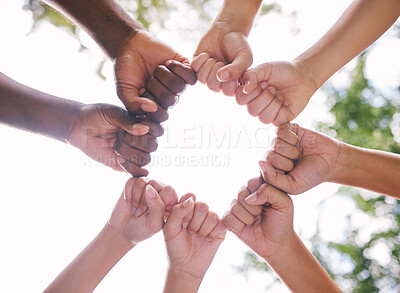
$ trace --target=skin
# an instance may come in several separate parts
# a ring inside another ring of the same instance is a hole
[[[238,81],[244,71],[249,68],[253,60],[251,49],[247,41],[247,37],[251,29],[255,17],[262,3],[262,0],[251,0],[247,1],[233,0],[225,0],[220,11],[209,30],[201,39],[195,52],[192,66],[199,76],[199,81],[206,84],[213,91],[222,91],[225,95],[233,96],[239,85]],[[240,6],[240,10],[236,8]]]
[[[162,229],[164,222],[165,208],[170,202],[161,197],[157,190],[150,185],[137,184],[145,179],[139,178],[140,179],[131,178],[128,181],[118,201],[115,206],[109,221],[98,235],[60,274],[47,288],[44,292],[48,293],[53,292],[61,293],[64,292],[75,292],[79,293],[92,292],[111,269],[123,256],[140,242],[154,235]],[[148,212],[138,217],[131,213],[131,207],[132,196],[134,192],[141,192],[146,198]],[[158,187],[161,183],[156,182],[155,186]]]
[[[160,64],[169,67],[171,61],[176,61],[184,65],[188,69],[179,76],[188,83],[194,83],[194,73],[190,68],[190,64],[188,60],[166,44],[147,33],[141,25],[130,17],[114,0],[101,0],[97,1],[87,0],[48,0],[47,3],[64,14],[86,31],[104,51],[114,64],[114,70],[117,94],[129,112],[139,115],[153,113],[150,118],[158,122],[164,121],[167,117],[156,112],[160,107],[170,105],[165,102],[166,96],[171,90],[172,95],[178,95],[178,91],[174,92],[173,87],[169,88],[164,84],[148,84],[153,77],[153,74]],[[152,96],[143,93],[146,86],[150,87],[154,90],[158,89],[156,98],[151,90]],[[175,78],[173,69],[170,76]]]
[[[157,141],[155,137],[162,135],[163,129],[159,124],[153,122],[147,118],[139,118],[116,106],[107,104],[97,104],[87,105],[74,101],[64,99],[41,92],[25,86],[11,79],[0,73],[0,122],[13,127],[47,136],[70,144],[76,147],[92,158],[116,170],[121,171],[125,170],[135,176],[146,176],[148,172],[141,167],[149,162],[149,153],[155,151],[157,147]]]
[[[382,35],[396,20],[400,14],[400,2],[396,0],[354,0],[339,19],[325,35],[314,45],[292,61],[267,62],[244,73],[242,80],[243,86],[237,90],[236,95],[239,104],[243,105],[260,95],[260,91],[254,93],[260,83],[265,82],[270,86],[275,88],[277,93],[276,98],[283,101],[280,107],[265,108],[265,111],[270,112],[269,116],[274,116],[272,123],[276,126],[290,121],[299,115],[306,106],[314,93],[320,87],[336,72],[352,59],[363,51]]]
[[[223,220],[229,230],[230,230],[256,253],[261,257],[265,259],[292,292],[341,292],[329,276],[300,240],[293,228],[293,204],[289,196],[281,191],[265,183],[259,178],[255,178],[248,182],[248,186],[241,189],[237,198],[232,204],[230,209],[225,215]],[[301,273],[298,272],[301,267]]]
[[[398,170],[400,170],[400,155],[387,152],[356,147],[339,141],[317,132],[306,129],[294,124],[290,125],[286,124],[279,127],[273,148],[267,155],[266,161],[260,162],[264,180],[268,183],[284,191],[293,194],[299,194],[323,182],[330,182],[358,187],[394,197],[400,198],[400,184],[398,178]],[[277,172],[274,168],[279,168],[287,173]]]
[[[180,200],[178,205],[174,206],[165,224],[163,229],[169,264],[163,293],[176,292],[187,292],[185,293],[197,292],[204,276],[226,234],[226,227],[216,213],[209,211],[207,204],[200,202],[195,202],[195,197],[191,194],[186,194]]]

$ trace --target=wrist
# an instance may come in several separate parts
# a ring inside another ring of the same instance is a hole
[[[246,1],[236,0],[225,0],[223,5],[213,24],[214,25],[220,23],[222,23],[229,27],[230,31],[239,31],[248,36],[253,24],[256,15],[262,3],[262,0],[250,0]],[[237,8],[240,7],[240,9]]]
[[[277,249],[273,252],[269,251],[259,256],[261,256],[272,268],[276,265],[281,263],[283,259],[287,259],[291,257],[290,255],[294,252],[296,247],[298,246],[298,242],[299,240],[298,236],[294,230],[292,230],[289,234],[286,240],[282,241],[281,242],[276,244]]]
[[[201,283],[204,276],[200,277],[198,276],[194,276],[183,270],[177,269],[169,266],[166,277],[163,293],[171,293],[178,292],[193,293],[198,292]]]
[[[345,180],[343,179],[351,177],[354,171],[354,167],[357,163],[353,161],[357,155],[354,147],[350,145],[340,141],[338,141],[339,146],[339,150],[337,158],[331,171],[327,179],[328,183],[329,182],[340,184],[344,184]]]
[[[113,227],[112,226],[108,220],[103,230],[109,240],[113,243],[114,243],[116,247],[119,247],[123,250],[127,252],[137,245],[133,243],[127,239]]]
[[[77,148],[81,149],[84,142],[83,139],[83,130],[81,127],[81,115],[82,111],[86,105],[87,104],[83,104],[79,103],[79,105],[76,105],[76,108],[72,116],[71,115],[72,118],[68,127],[68,128],[66,136],[66,142],[71,145]]]

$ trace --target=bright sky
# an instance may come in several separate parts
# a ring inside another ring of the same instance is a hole
[[[0,133],[2,143],[0,157],[0,219],[2,235],[0,246],[0,292],[38,292],[44,289],[73,258],[85,247],[105,224],[128,176],[99,165],[68,145],[46,138],[1,126]],[[274,126],[264,126],[248,114],[245,108],[236,105],[234,99],[210,92],[203,84],[195,84],[182,95],[179,103],[170,113],[170,119],[165,125],[167,132],[159,141],[159,147],[149,168],[151,177],[173,186],[181,196],[187,192],[194,192],[198,199],[209,204],[210,208],[222,216],[242,185],[258,174],[258,160],[262,159],[274,134]],[[120,104],[114,89],[111,64],[107,63],[104,71],[108,81],[103,81],[94,74],[103,53],[84,35],[85,45],[92,49],[88,52],[78,53],[79,43],[61,30],[46,24],[33,33],[28,35],[32,23],[30,14],[22,10],[23,0],[0,0],[0,22],[2,42],[0,58],[0,71],[24,84],[55,95],[87,103],[104,102]],[[281,3],[285,17],[273,13],[259,21],[250,36],[256,64],[276,59],[290,60],[314,43],[337,19],[350,1],[285,0]],[[96,292],[161,292],[167,263],[161,233],[136,247],[115,267],[99,286]],[[264,292],[270,279],[268,274],[251,274],[248,279],[236,273],[232,267],[243,264],[243,256],[248,248],[229,233],[204,279],[200,292]],[[336,185],[325,184],[295,198],[296,230],[310,236],[315,226],[317,213],[316,206],[322,199],[335,193]],[[380,45],[370,72],[384,72],[375,69],[400,67],[399,42]],[[314,121],[325,119],[324,95],[318,91],[307,109],[296,121],[304,126],[312,127]],[[157,35],[188,56],[192,55],[196,45],[164,30]],[[337,218],[326,222],[331,228],[330,238],[340,237],[342,223]],[[212,158],[214,164],[187,166],[186,161],[190,157],[204,161],[205,157]],[[294,36],[290,31],[294,22],[287,16],[294,10],[298,12],[296,23],[302,32]],[[352,209],[341,203],[332,203],[332,211]],[[393,81],[398,80],[398,71],[385,73]],[[284,292],[281,286],[271,292]],[[390,54],[394,58],[379,59]],[[209,140],[209,136],[215,136],[217,141]]]

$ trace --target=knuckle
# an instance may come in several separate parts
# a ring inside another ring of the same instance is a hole
[[[207,204],[203,202],[196,202],[196,208],[199,212],[206,213],[209,211],[209,208]]]

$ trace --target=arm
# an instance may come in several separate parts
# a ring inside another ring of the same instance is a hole
[[[198,74],[199,81],[206,83],[211,90],[218,91],[222,90],[227,95],[234,95],[238,85],[238,80],[242,74],[251,64],[253,59],[251,50],[247,41],[247,37],[252,27],[254,19],[262,3],[261,0],[242,1],[238,0],[225,0],[220,11],[208,32],[204,35],[199,44],[194,55],[196,57],[193,62],[192,66]]]
[[[292,292],[341,292],[329,276],[300,240],[293,228],[293,204],[291,198],[279,190],[267,184],[264,184],[260,178],[255,178],[249,181],[248,185],[240,190],[238,197],[232,204],[230,210],[225,214],[224,219],[226,226],[246,244],[259,255],[266,260]]]
[[[127,182],[122,194],[117,203],[107,224],[98,235],[60,274],[49,286],[45,291],[47,293],[58,292],[92,292],[104,277],[123,256],[140,242],[150,237],[161,230],[164,222],[165,206],[164,198],[160,197],[163,192],[166,199],[172,199],[175,194],[171,194],[171,190],[163,190],[163,185],[155,181],[151,181],[155,188],[152,187],[147,179],[140,178],[138,179],[132,178]],[[137,216],[131,211],[131,200],[138,194],[145,199],[146,205],[144,211],[150,212]]]
[[[147,175],[147,171],[141,168],[149,162],[149,153],[155,151],[157,147],[155,136],[160,136],[164,130],[160,125],[144,118],[137,118],[117,106],[105,104],[86,105],[78,102],[57,97],[32,89],[17,82],[0,73],[0,123],[53,138],[70,144],[76,147],[93,159],[120,171],[124,169],[135,176]],[[120,136],[120,132],[125,134]]]
[[[296,58],[296,60],[303,63],[316,82],[318,88],[333,74],[370,45],[384,33],[396,20],[400,14],[400,2],[397,0],[355,0],[352,3],[329,31],[312,47]]]
[[[225,237],[226,227],[215,213],[211,212],[206,204],[201,202],[194,202],[194,195],[190,194],[186,194],[172,210],[163,229],[169,263],[168,270],[164,287],[164,293],[172,293],[177,292],[194,293],[198,291],[202,280],[218,249]]]
[[[274,186],[289,193],[298,194],[307,190],[323,182],[330,182],[358,187],[366,189],[383,194],[400,198],[400,183],[398,179],[398,170],[400,170],[400,155],[382,151],[362,148],[349,145],[317,132],[309,130],[295,124],[291,125],[282,125],[278,130],[275,142],[265,161],[260,162],[261,167],[265,181]],[[276,172],[276,168],[288,173]]]
[[[165,93],[173,92],[174,96],[179,95],[166,85],[162,86],[163,94],[158,96],[143,94],[142,89],[147,88],[157,66],[166,64],[169,60],[175,60],[190,68],[188,60],[166,44],[147,33],[141,25],[130,17],[114,0],[74,0],[70,1],[62,0],[47,0],[46,2],[62,12],[79,25],[95,40],[113,62],[116,86],[118,96],[124,104],[128,111],[136,115],[142,115],[153,112],[153,120],[160,122],[166,119],[165,115],[161,117],[161,113],[154,114],[158,109],[164,107],[163,102],[158,100]]]

